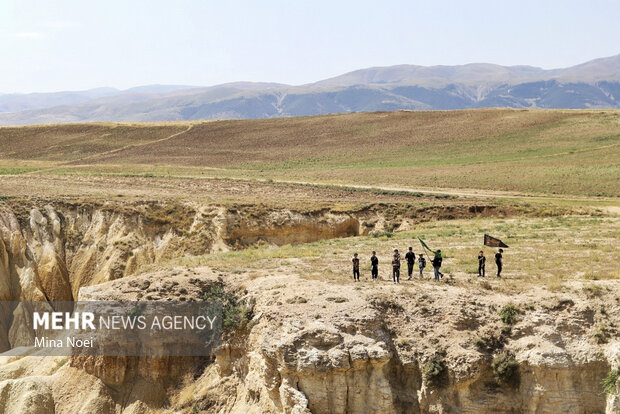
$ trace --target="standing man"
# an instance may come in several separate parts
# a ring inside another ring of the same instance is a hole
[[[400,259],[399,255],[395,254],[394,254],[392,262],[393,270],[393,282],[396,283],[401,283],[399,282],[400,272]]]
[[[432,263],[434,270],[434,280],[438,282],[439,280],[440,282],[440,277],[441,277],[445,276],[440,272],[440,270],[442,263],[442,258],[441,251],[439,248],[438,250],[434,252],[434,259],[433,257]]]
[[[371,263],[371,276],[373,281],[376,281],[378,277],[378,265],[379,261],[374,250],[370,259]]]
[[[414,266],[415,258],[415,254],[412,249],[412,247],[409,247],[408,251],[405,256],[406,260],[407,260],[408,270],[408,279],[406,280],[411,280],[412,278],[412,274]]]
[[[423,256],[423,254],[419,254],[419,258],[418,260],[420,277],[422,280],[423,276],[423,270],[426,266],[426,260]]]
[[[478,270],[479,277],[485,277],[485,268],[486,258],[483,251],[480,251],[478,257],[478,261],[479,265]]]
[[[501,273],[503,266],[503,258],[502,253],[503,255],[503,249],[500,248],[498,252],[498,253],[495,254],[495,260],[497,267],[497,277],[500,278],[501,278]]]
[[[353,273],[354,281],[358,282],[360,277],[359,266],[359,260],[358,255],[356,252],[352,260],[353,266]]]

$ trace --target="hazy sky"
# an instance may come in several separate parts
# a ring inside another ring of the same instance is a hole
[[[591,59],[620,54],[620,0],[452,0],[375,0],[311,0],[246,0],[0,0],[0,93],[89,89],[101,86],[123,88],[154,83],[208,85],[239,80],[270,81],[294,84],[307,83],[362,68],[406,63],[425,65],[487,62],[507,65],[526,64],[548,68],[571,66]]]

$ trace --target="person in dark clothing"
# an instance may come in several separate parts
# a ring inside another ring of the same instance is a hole
[[[353,268],[353,275],[354,281],[359,281],[360,276],[359,267],[359,263],[360,263],[357,252],[356,254],[355,252],[353,259],[352,258]]]
[[[426,260],[423,256],[423,254],[419,254],[418,264],[419,266],[420,278],[423,278],[423,270],[426,266]]]
[[[394,254],[392,262],[393,270],[393,282],[395,283],[399,283],[400,273],[400,257],[396,254]]]
[[[412,247],[409,247],[408,251],[405,256],[406,261],[407,259],[408,271],[408,280],[411,280],[414,266],[415,258],[415,254],[412,249]]]
[[[498,253],[495,254],[495,260],[497,267],[497,277],[500,278],[501,278],[501,273],[503,266],[503,258],[502,253],[503,255],[503,249],[500,248],[498,252]]]
[[[394,249],[394,254],[400,262],[401,257],[399,252],[398,249]]]
[[[374,250],[370,259],[371,263],[371,276],[373,281],[377,280],[378,276],[378,265],[379,261]]]
[[[486,258],[483,251],[480,251],[478,257],[478,265],[479,263],[478,272],[479,276],[484,277],[485,277],[485,268]]]
[[[432,261],[432,263],[434,270],[434,279],[435,281],[439,281],[441,277],[445,276],[440,272],[440,270],[442,263],[442,258],[441,251],[439,248],[438,250],[434,252],[434,257]]]

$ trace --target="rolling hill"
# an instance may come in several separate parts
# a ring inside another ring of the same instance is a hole
[[[527,193],[617,197],[620,192],[618,184],[618,163],[620,144],[620,110],[599,111],[488,109],[448,111],[399,111],[269,119],[207,121],[131,124],[99,123],[12,127],[0,127],[0,174],[106,175],[180,177],[206,177],[295,181],[333,184],[417,188],[473,189]]]

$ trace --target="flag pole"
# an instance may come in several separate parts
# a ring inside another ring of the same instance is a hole
[[[422,239],[418,237],[418,239],[420,242],[422,246],[429,254],[429,257],[432,252],[433,254],[435,253],[431,251],[433,250],[430,250]]]

